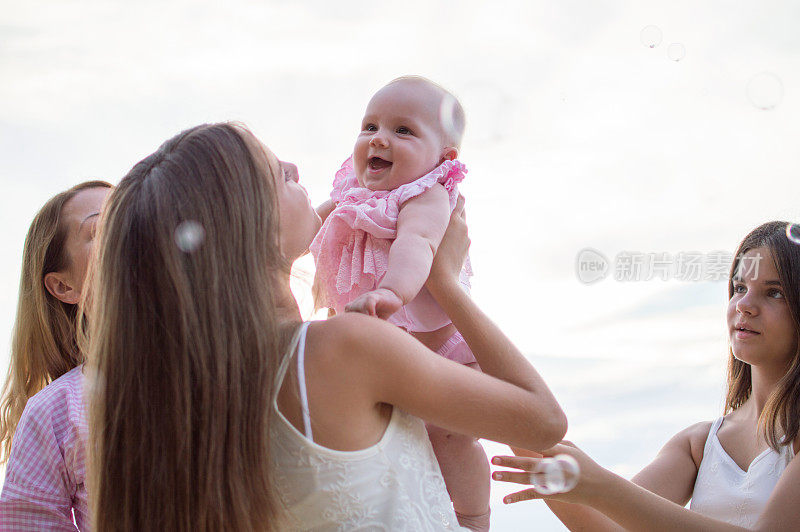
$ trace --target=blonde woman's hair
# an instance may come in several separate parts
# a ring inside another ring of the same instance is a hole
[[[12,338],[10,364],[6,380],[3,386],[0,412],[0,464],[8,460],[15,430],[28,400],[52,381],[82,363],[84,359],[76,343],[77,305],[64,303],[49,293],[44,284],[44,276],[49,273],[62,271],[69,266],[71,260],[65,248],[67,229],[60,221],[64,205],[81,191],[94,188],[111,188],[110,183],[95,180],[81,183],[53,197],[41,208],[32,221],[24,244],[18,305]]]
[[[180,133],[133,167],[111,194],[101,221],[90,307],[88,311],[90,415],[89,484],[94,527],[100,532],[121,530],[218,531],[276,530],[280,511],[272,481],[268,439],[274,376],[287,341],[276,307],[285,295],[281,282],[290,269],[279,249],[278,213],[273,180],[279,169],[276,161],[243,126],[225,123],[199,126]],[[191,239],[180,232],[191,226]]]

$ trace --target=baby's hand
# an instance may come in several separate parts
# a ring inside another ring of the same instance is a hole
[[[386,319],[393,314],[403,306],[402,300],[392,290],[385,288],[379,288],[361,295],[346,306],[345,310],[349,312],[358,312],[369,315],[378,317],[382,319]]]

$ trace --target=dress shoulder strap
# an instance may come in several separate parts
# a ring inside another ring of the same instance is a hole
[[[721,425],[724,420],[724,416],[722,416],[713,421],[708,434],[704,448],[704,458],[709,455],[709,449],[713,441],[713,439]]]
[[[313,435],[311,427],[306,385],[305,371],[304,366],[304,351],[306,334],[309,322],[305,322],[301,326],[299,331],[297,365],[298,363],[298,381],[305,434],[308,439],[313,442]]]
[[[307,323],[302,323],[294,332],[285,353],[284,353],[275,376],[274,382],[275,392],[276,396],[280,389],[293,354],[300,340],[301,335],[302,333],[304,337],[304,333]]]

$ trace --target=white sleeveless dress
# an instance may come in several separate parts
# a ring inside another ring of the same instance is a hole
[[[278,410],[277,401],[273,401],[273,417],[270,430],[270,449],[274,465],[274,482],[287,514],[285,529],[311,531],[430,531],[463,530],[459,526],[423,422],[393,406],[390,422],[379,442],[365,449],[347,452],[329,449],[313,442],[305,383],[304,360],[305,334],[309,323],[304,323],[295,335],[276,375],[276,395],[282,383],[294,351],[297,346],[298,380],[306,435],[297,430]]]
[[[780,453],[768,448],[751,462],[747,471],[743,471],[724,449],[716,435],[723,421],[721,416],[712,425],[704,449],[704,453],[698,472],[691,502],[690,509],[707,516],[732,524],[748,528],[755,525],[782,473],[794,456],[792,444],[780,447]]]

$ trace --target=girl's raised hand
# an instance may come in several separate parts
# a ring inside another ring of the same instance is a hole
[[[556,493],[549,495],[543,495],[532,488],[513,493],[505,497],[503,502],[507,504],[534,499],[554,499],[572,503],[585,503],[594,491],[602,488],[606,477],[613,474],[600,466],[587,455],[570,442],[562,440],[562,443],[542,452],[543,458],[538,458],[523,456],[494,456],[491,464],[520,470],[516,471],[503,470],[494,472],[491,477],[498,481],[532,485],[531,474],[542,459],[561,454],[569,455],[577,461],[580,469],[577,485],[571,490],[565,493]]]

